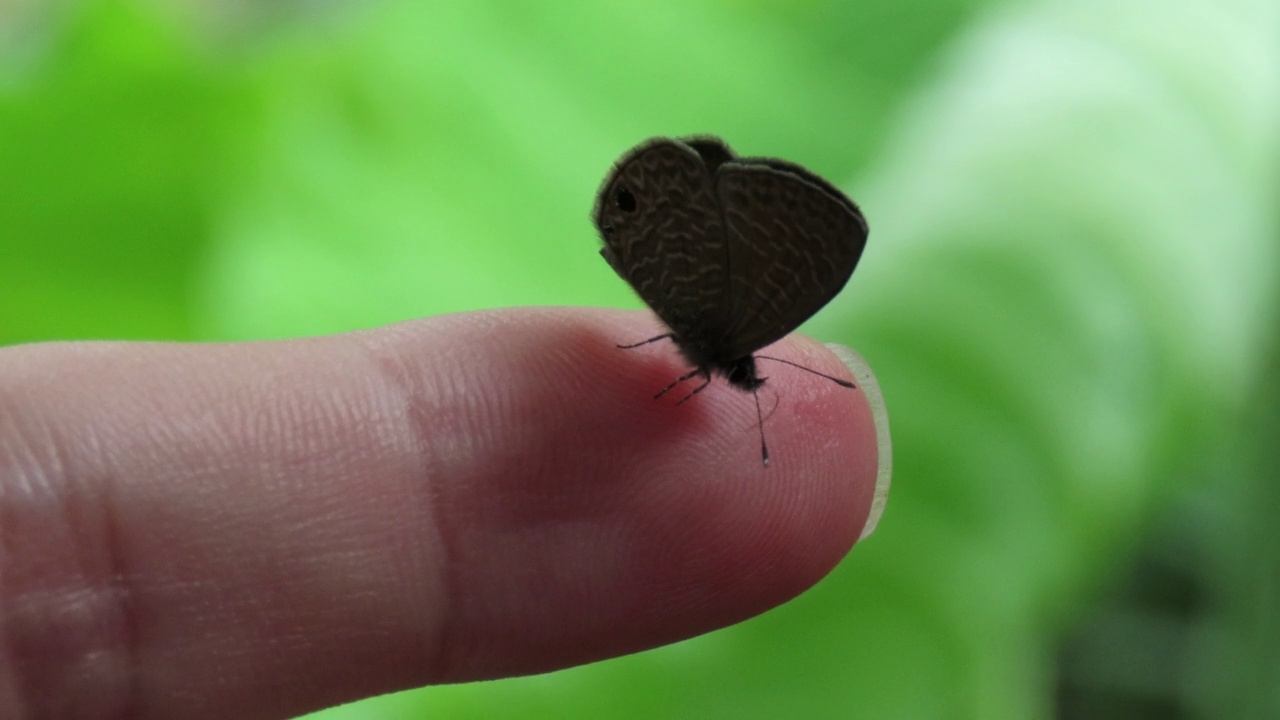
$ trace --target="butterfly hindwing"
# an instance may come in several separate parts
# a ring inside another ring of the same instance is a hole
[[[817,312],[844,287],[859,259],[867,238],[866,223],[856,205],[836,189],[800,167],[777,160],[746,159],[723,164],[716,173],[716,194],[725,219],[730,283],[728,297],[731,320],[721,343],[727,358],[747,355],[784,337]]]

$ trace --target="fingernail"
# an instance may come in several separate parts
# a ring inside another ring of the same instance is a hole
[[[862,356],[852,350],[838,344],[825,344],[849,368],[867,399],[871,409],[877,437],[878,459],[877,475],[871,507],[859,539],[865,539],[874,532],[883,514],[889,493],[892,470],[892,460],[891,443],[887,410],[881,389],[870,367]]]

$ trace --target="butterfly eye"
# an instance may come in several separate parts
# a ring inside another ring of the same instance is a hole
[[[635,211],[637,205],[635,196],[625,187],[618,187],[615,191],[614,199],[616,206],[624,212],[630,213]]]

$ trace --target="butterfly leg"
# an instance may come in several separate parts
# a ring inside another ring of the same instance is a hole
[[[682,404],[706,388],[711,383],[711,377],[710,373],[699,370],[694,373],[702,373],[704,378],[704,382],[693,390],[676,404]]]
[[[622,349],[631,349],[665,339],[670,339],[674,338],[674,333],[666,333],[634,344],[626,345],[618,345],[615,347]]]
[[[684,382],[692,378],[703,371],[699,369],[695,369],[677,379],[657,393],[654,397],[654,399],[659,399],[669,391]]]
[[[852,382],[841,379],[812,369],[794,362],[771,356],[756,354],[754,358],[769,360],[789,365],[830,380],[843,387],[850,388],[856,388],[856,385]]]

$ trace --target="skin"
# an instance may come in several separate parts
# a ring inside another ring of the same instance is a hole
[[[854,544],[867,517],[876,473],[875,431],[864,395],[795,369],[762,361],[764,425],[774,462],[761,468],[752,399],[718,381],[692,401],[677,406],[678,391],[656,402],[651,395],[687,369],[666,343],[626,352],[613,345],[653,336],[658,329],[649,313],[560,308],[495,311],[436,317],[358,333],[294,341],[212,345],[84,342],[16,346],[0,351],[0,701],[8,717],[147,718],[279,718],[404,688],[550,671],[659,646],[744,620],[794,597],[826,574]],[[850,374],[828,350],[795,334],[768,352],[845,379]]]

